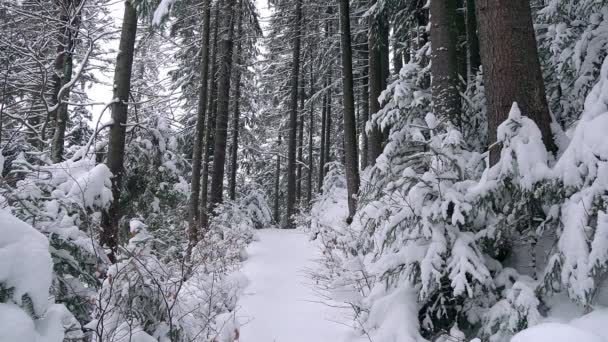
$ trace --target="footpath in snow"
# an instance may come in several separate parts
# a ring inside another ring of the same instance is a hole
[[[242,272],[248,277],[249,283],[241,297],[238,313],[239,320],[243,325],[240,332],[240,342],[341,342],[353,331],[347,324],[350,310],[327,305],[321,297],[316,293],[308,272],[316,267],[315,259],[320,258],[320,252],[316,245],[310,242],[305,234],[296,230],[265,229],[258,231],[259,240],[251,244],[247,250],[249,257],[245,263]]]

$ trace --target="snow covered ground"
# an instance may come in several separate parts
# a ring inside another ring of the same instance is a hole
[[[352,328],[348,326],[350,309],[331,306],[315,292],[315,288],[307,274],[310,269],[317,267],[314,259],[320,257],[320,252],[314,243],[310,242],[305,234],[296,230],[265,229],[258,231],[259,240],[251,244],[247,250],[249,257],[242,270],[250,281],[241,297],[238,312],[239,320],[243,326],[240,333],[240,342],[343,342],[352,332]]]

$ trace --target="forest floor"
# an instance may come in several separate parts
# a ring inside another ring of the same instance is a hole
[[[241,297],[238,312],[239,320],[243,325],[240,332],[240,342],[342,342],[353,330],[347,323],[350,310],[331,305],[316,289],[310,276],[310,272],[319,266],[314,259],[319,259],[321,255],[318,246],[309,240],[307,235],[297,230],[264,229],[257,232],[259,240],[252,243],[247,250],[249,258],[245,261],[242,271],[250,281]]]

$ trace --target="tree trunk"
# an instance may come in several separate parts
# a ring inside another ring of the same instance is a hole
[[[350,19],[349,0],[340,0],[340,15],[342,71],[343,101],[344,147],[346,176],[349,214],[348,221],[352,221],[356,210],[356,195],[358,194],[359,184],[358,159],[358,150],[356,138],[356,120],[354,110],[353,77],[352,64],[352,53],[350,29]]]
[[[329,86],[327,90],[327,101],[326,114],[325,147],[325,175],[328,170],[328,165],[331,161],[331,137],[332,133],[331,129],[332,125],[332,91],[331,86]],[[328,81],[328,85],[332,84],[332,78],[331,73],[327,76],[329,77]]]
[[[243,36],[242,19],[242,13],[243,9],[241,6],[238,10],[238,40],[237,48],[235,58],[235,64],[234,68],[235,72],[235,86],[234,84],[235,92],[234,101],[233,124],[233,130],[231,146],[231,162],[229,186],[229,196],[231,200],[235,200],[236,196],[236,180],[238,165],[237,159],[238,151],[239,124],[240,120],[240,98],[241,94],[240,90],[241,74],[241,65],[242,43]]]
[[[64,160],[65,133],[67,128],[67,124],[69,120],[68,104],[63,101],[64,98],[69,99],[69,89],[62,94],[61,98],[58,98],[58,106],[56,114],[56,124],[51,145],[51,159],[54,163],[58,163]],[[68,47],[64,53],[64,67],[62,81],[62,87],[71,81],[73,66],[73,42],[70,34],[69,33],[68,43]]]
[[[208,75],[209,83],[207,108],[207,122],[205,132],[205,139],[203,157],[201,195],[201,205],[200,203],[201,212],[200,216],[202,229],[208,228],[208,195],[209,175],[210,157],[212,153],[212,145],[214,141],[215,117],[215,107],[217,96],[217,82],[216,73],[218,57],[218,35],[220,15],[220,3],[216,1],[214,13],[214,27],[212,47],[213,47],[213,58],[211,58],[211,69]]]
[[[321,134],[320,148],[319,160],[318,183],[318,192],[321,193],[323,184],[325,169],[325,141],[326,133],[327,127],[326,129],[327,113],[327,93],[323,94],[322,111],[321,129],[320,136]]]
[[[235,0],[225,0],[224,14],[222,16],[223,22],[222,26],[223,30],[219,47],[221,55],[219,66],[218,99],[214,143],[212,177],[210,197],[210,213],[212,213],[216,206],[223,202],[223,185],[226,154],[227,131],[229,112],[229,101],[231,77],[232,58],[233,48]]]
[[[373,114],[377,113],[381,108],[380,104],[378,100],[383,89],[383,70],[382,45],[384,30],[382,27],[383,25],[381,18],[370,18],[368,45],[369,53],[368,62],[369,102],[368,110],[369,108],[368,120],[372,120]],[[369,165],[375,165],[376,159],[383,151],[382,144],[383,136],[379,127],[374,122],[367,133],[368,149],[368,161]],[[375,5],[376,1],[372,0],[370,5]]]
[[[283,228],[294,228],[295,226],[293,219],[296,196],[296,141],[297,127],[298,105],[298,81],[300,62],[300,51],[302,8],[302,0],[296,0],[295,7],[295,15],[292,60],[291,87],[291,103],[289,121],[288,153],[287,154],[288,159],[287,172],[288,179],[287,192],[286,211],[283,224]]]
[[[117,101],[112,104],[112,123],[109,133],[107,164],[113,175],[112,182],[112,188],[113,200],[108,210],[104,212],[102,223],[102,230],[99,243],[110,250],[108,257],[111,262],[115,263],[119,234],[121,184],[124,170],[123,162],[124,158],[126,125],[128,110],[128,101],[130,89],[132,68],[137,27],[137,14],[136,10],[130,1],[125,1],[125,7],[120,41],[114,77],[113,98]]]
[[[277,224],[280,222],[280,184],[281,162],[280,150],[281,142],[281,135],[279,132],[277,143],[276,163],[275,176],[275,185],[274,194],[275,192],[274,201],[274,219]]]
[[[308,162],[307,185],[307,200],[306,202],[307,206],[311,204],[313,183],[312,179],[313,173],[313,145],[314,123],[314,105],[311,101],[310,105],[309,120],[309,130],[308,153]],[[310,95],[314,94],[314,67],[311,63],[310,70]]]
[[[60,89],[70,82],[72,78],[73,64],[73,53],[75,45],[75,41],[77,33],[75,29],[79,24],[79,19],[80,13],[71,13],[72,9],[75,12],[78,3],[71,0],[65,1],[57,1],[60,8],[60,15],[59,32],[57,51],[57,56],[55,62],[55,72],[53,76],[54,84],[54,92],[53,97],[57,107],[51,115],[55,119],[55,124],[51,146],[51,159],[55,164],[63,161],[65,138],[65,134],[67,127],[67,123],[69,119],[67,103],[62,100],[69,97],[69,89],[60,94]]]
[[[430,5],[431,25],[430,33],[431,37],[432,52],[431,54],[432,62],[431,66],[432,82],[431,88],[433,101],[433,110],[438,117],[448,119],[458,127],[461,126],[460,102],[456,43],[456,24],[455,20],[456,12],[456,0],[432,0]]]
[[[366,130],[366,124],[369,119],[369,76],[367,64],[369,56],[368,49],[368,45],[366,40],[361,49],[362,59],[365,64],[363,68],[361,68],[362,72],[361,79],[362,84],[361,87],[361,96],[360,100],[361,104],[360,122],[361,130],[360,128],[361,138],[361,170],[364,170],[369,164],[368,155],[369,157],[368,146],[368,138]]]
[[[481,60],[479,48],[479,42],[477,34],[477,26],[475,8],[475,0],[466,0],[466,22],[467,58],[468,62],[467,69],[467,77],[469,80],[475,78],[481,64]]]
[[[495,142],[497,127],[507,118],[513,102],[517,102],[523,114],[527,116],[537,124],[542,134],[543,141],[548,150],[553,152],[557,150],[550,127],[551,119],[548,108],[538,54],[532,19],[530,4],[528,0],[514,0],[507,2],[496,0],[477,0],[477,14],[481,57],[484,73],[484,83],[487,102],[488,124],[488,135],[491,142]],[[490,165],[494,165],[500,158],[500,148],[494,145],[490,152]]]
[[[302,188],[302,181],[303,159],[303,149],[304,137],[303,133],[304,123],[304,111],[305,93],[304,89],[305,85],[303,72],[300,78],[300,102],[299,106],[298,135],[297,163],[296,176],[296,201],[298,204],[301,202]]]
[[[197,120],[192,161],[192,171],[191,188],[189,212],[189,239],[190,247],[193,247],[198,241],[198,231],[200,224],[200,208],[199,203],[202,159],[207,109],[208,72],[209,60],[210,12],[210,0],[205,0],[203,6],[202,42],[201,51],[200,79],[199,99],[197,111]]]

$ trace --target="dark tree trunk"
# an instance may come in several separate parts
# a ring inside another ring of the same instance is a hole
[[[217,110],[214,141],[213,162],[212,178],[210,196],[210,213],[212,213],[216,206],[223,202],[223,186],[226,155],[227,132],[229,113],[229,102],[231,75],[234,28],[235,0],[226,0],[224,4],[224,12],[222,16],[223,22],[222,29],[225,30],[222,34],[219,46],[220,57],[219,66],[218,97],[217,101],[218,105]]]
[[[292,218],[295,213],[296,187],[296,147],[297,143],[296,139],[297,131],[298,103],[298,90],[299,80],[298,82],[300,63],[300,55],[302,7],[302,0],[296,0],[295,7],[295,15],[292,60],[291,83],[291,93],[289,123],[288,150],[287,156],[288,160],[287,171],[288,180],[287,189],[287,193],[286,210],[283,225],[284,228],[295,228],[295,223]]]
[[[130,1],[125,1],[125,7],[120,41],[114,77],[113,98],[117,100],[112,105],[112,123],[109,133],[107,164],[113,175],[112,186],[113,200],[108,210],[104,212],[102,220],[102,230],[99,243],[110,250],[108,258],[115,263],[119,234],[121,185],[124,168],[123,162],[124,158],[126,125],[128,110],[128,101],[130,89],[132,68],[137,27],[137,13]]]
[[[210,71],[208,75],[209,83],[207,109],[207,120],[205,132],[205,139],[203,157],[202,173],[201,198],[200,204],[201,212],[200,216],[201,226],[205,230],[208,226],[208,201],[209,169],[211,156],[213,152],[212,146],[214,141],[215,117],[216,112],[215,110],[217,102],[217,83],[216,72],[218,60],[218,35],[220,15],[220,2],[216,2],[214,13],[214,27],[212,47],[213,55]]]
[[[325,147],[325,175],[328,170],[328,165],[331,161],[331,154],[332,138],[331,140],[332,132],[332,90],[331,86],[327,90],[327,101],[326,114]],[[328,85],[332,84],[332,77],[330,72],[328,81]]]
[[[298,127],[298,141],[297,158],[296,181],[296,203],[301,203],[302,187],[302,177],[303,163],[304,124],[304,113],[305,91],[304,89],[305,85],[303,72],[300,76],[300,97]]]
[[[432,83],[431,87],[433,102],[433,110],[438,117],[448,119],[459,128],[461,123],[460,103],[456,42],[456,0],[432,0],[430,5],[431,25],[430,31],[432,50],[431,56],[432,60],[431,70],[432,76]]]
[[[352,53],[350,29],[350,19],[349,0],[340,0],[340,17],[341,39],[342,76],[343,94],[344,149],[348,200],[349,216],[348,221],[351,221],[354,216],[356,209],[356,197],[359,187],[358,156],[357,154],[358,150],[356,138],[356,120],[354,110],[353,77],[352,64]]]
[[[385,81],[383,77],[384,72],[382,46],[384,40],[383,37],[385,31],[383,27],[385,25],[380,18],[370,18],[368,45],[369,53],[368,63],[369,101],[369,120],[372,120],[373,114],[377,113],[381,108],[380,104],[378,100],[383,89],[383,85]],[[383,136],[379,127],[374,123],[371,128],[367,133],[368,149],[368,161],[369,165],[375,165],[376,159],[382,152],[382,146]],[[370,5],[374,5],[376,1],[372,0]]]
[[[65,139],[65,135],[69,118],[68,111],[68,106],[63,99],[69,99],[70,90],[68,89],[60,94],[60,89],[70,82],[72,78],[73,64],[73,54],[77,33],[76,29],[79,25],[80,13],[76,13],[80,2],[69,0],[59,1],[60,10],[59,33],[57,47],[57,56],[55,62],[55,72],[53,76],[54,85],[54,89],[53,99],[57,106],[51,115],[55,121],[55,125],[51,145],[51,159],[55,164],[63,161]]]
[[[313,146],[314,124],[314,104],[313,102],[310,103],[309,120],[309,130],[308,153],[308,161],[307,184],[307,200],[306,202],[307,206],[311,204],[312,196],[313,181],[312,179],[314,166],[313,163],[314,160],[313,155]],[[314,94],[314,67],[311,62],[310,73],[310,95]]]
[[[366,41],[361,49],[362,59],[365,64],[361,69],[362,73],[361,77],[362,81],[361,90],[361,96],[360,100],[361,104],[360,123],[361,129],[360,128],[361,136],[361,170],[364,170],[369,164],[368,155],[369,157],[368,146],[368,136],[365,128],[366,124],[369,119],[369,84],[368,69],[367,65],[368,61],[368,45]]]
[[[513,102],[517,102],[523,114],[527,116],[537,124],[542,134],[543,141],[548,150],[553,152],[557,150],[550,127],[551,119],[548,108],[538,54],[532,19],[530,4],[528,0],[512,0],[508,2],[497,0],[478,0],[476,4],[479,30],[480,51],[484,74],[484,81],[487,103],[488,125],[488,135],[491,143],[495,142],[497,127],[507,118]],[[490,151],[490,164],[494,165],[499,159],[500,149],[495,145]]]
[[[240,89],[241,75],[241,65],[242,43],[243,32],[242,23],[242,13],[243,9],[241,6],[238,13],[238,41],[235,58],[235,64],[234,68],[235,74],[234,108],[233,117],[233,130],[231,146],[231,162],[229,186],[229,196],[231,200],[235,200],[236,196],[236,180],[238,165],[237,159],[238,153],[239,123],[240,125],[240,99],[241,93]]]
[[[393,69],[394,74],[398,74],[403,66],[403,54],[401,48],[400,50],[399,42],[396,36],[395,35],[393,42],[393,65],[394,71]]]
[[[322,109],[321,131],[320,133],[321,137],[320,146],[319,162],[318,181],[318,192],[321,193],[323,184],[325,169],[325,141],[326,133],[327,127],[326,129],[327,113],[327,95],[326,92],[323,96]]]
[[[65,135],[69,119],[68,104],[63,101],[63,99],[69,99],[70,90],[69,89],[62,93],[61,98],[58,98],[58,106],[56,114],[56,124],[51,145],[51,160],[55,163],[63,162],[64,156]],[[70,36],[68,44],[68,47],[64,53],[64,67],[62,81],[62,87],[71,81],[73,66],[73,42]]]
[[[209,61],[210,11],[210,0],[204,0],[204,5],[203,14],[201,55],[200,68],[200,79],[199,99],[197,111],[197,120],[192,161],[192,171],[191,188],[189,212],[189,242],[191,247],[195,245],[198,241],[198,231],[200,224],[200,192],[201,170],[205,129],[205,125],[207,110],[208,71]]]
[[[280,184],[281,162],[280,148],[281,144],[281,134],[279,134],[277,142],[276,165],[275,172],[274,205],[274,211],[273,209],[275,223],[279,223],[281,218],[280,213]]]
[[[477,26],[475,8],[475,0],[466,0],[466,23],[467,57],[468,62],[467,69],[467,77],[469,80],[475,77],[481,64],[481,60],[479,48],[479,42],[477,34]]]

